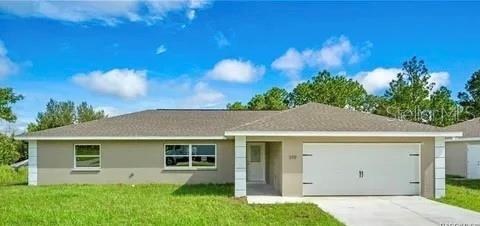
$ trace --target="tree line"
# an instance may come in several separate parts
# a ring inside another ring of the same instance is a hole
[[[376,95],[367,93],[366,89],[357,81],[344,75],[335,75],[325,70],[320,72],[309,80],[297,84],[291,92],[279,87],[274,87],[261,94],[255,94],[246,105],[239,101],[227,104],[227,109],[234,110],[283,110],[311,102],[319,103],[381,115],[394,118],[438,126],[446,126],[479,116],[480,112],[480,70],[475,72],[467,82],[465,86],[465,91],[458,93],[458,102],[452,98],[452,93],[447,87],[442,86],[434,90],[435,83],[430,81],[431,76],[424,61],[414,57],[404,62],[401,72],[389,84],[383,95]]]
[[[36,121],[27,125],[27,132],[32,132],[69,125],[108,117],[103,110],[96,110],[86,102],[82,102],[78,105],[71,101],[57,101],[50,99],[46,106],[45,111],[37,113]],[[0,133],[0,165],[5,164],[11,164],[17,161],[27,159],[28,157],[28,147],[26,142],[22,141],[18,141],[14,139],[14,134],[8,134]],[[12,123],[16,121],[17,117],[12,108],[13,105],[24,98],[22,95],[17,94],[10,88],[0,88],[0,119]]]

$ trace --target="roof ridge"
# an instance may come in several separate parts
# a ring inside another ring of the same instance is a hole
[[[427,124],[408,120],[404,120],[392,117],[390,117],[373,113],[369,112],[359,111],[355,109],[351,110],[352,109],[347,109],[331,105],[324,104],[320,103],[318,103],[332,108],[336,108],[351,112],[358,113],[375,117],[380,118],[393,120],[397,120],[401,122],[419,125],[430,127],[438,129],[445,129],[445,127],[440,127]]]
[[[221,108],[215,109],[200,109],[202,108],[197,109],[191,108],[193,109],[171,108],[160,108],[156,109],[150,109],[153,111],[187,111],[185,112],[192,111],[206,111],[206,112],[210,111],[229,112],[279,112],[281,111],[273,110],[248,110],[250,109],[242,110],[238,110],[220,109]]]
[[[348,109],[335,106],[321,103],[314,102],[310,102],[299,106],[295,108],[288,109],[275,114],[264,117],[258,119],[229,129],[231,131],[246,126],[261,122],[266,122],[265,121],[281,114],[287,113],[307,106],[313,106],[318,105],[329,108],[334,109],[351,112],[352,113],[366,116],[370,117],[374,117],[378,119],[391,120],[397,120],[401,123],[405,124],[421,126],[425,128],[429,128],[439,130],[446,130],[446,128],[444,127],[440,127],[422,123],[418,122],[414,122],[409,120],[403,120],[386,116],[374,114],[374,113],[360,111],[353,109]]]
[[[111,117],[107,117],[93,120],[84,122],[70,124],[62,126],[51,128],[46,129],[37,131],[34,131],[30,132],[26,131],[20,135],[31,135],[36,133],[45,131],[50,130],[55,130],[67,128],[71,127],[75,127],[79,125],[82,125],[95,123],[99,121],[103,121],[110,120],[114,119],[131,115],[135,114],[142,113],[150,111],[155,111],[151,109],[148,109],[140,111],[125,113],[126,114],[116,115]]]
[[[298,109],[299,109],[311,103],[311,102],[304,104],[297,107],[284,110],[280,111],[275,114],[273,114],[268,116],[262,117],[253,121],[249,122],[233,127],[228,130],[233,131],[233,129],[236,129],[245,126],[250,125],[257,122],[271,118],[274,116],[276,116],[285,113]]]

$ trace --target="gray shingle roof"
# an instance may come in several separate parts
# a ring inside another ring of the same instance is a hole
[[[423,124],[406,121],[402,121],[372,114],[348,110],[317,103],[309,103],[296,108],[283,111],[239,111],[217,110],[148,110],[109,118],[30,133],[18,136],[20,138],[32,138],[93,137],[157,137],[180,136],[224,136],[226,131],[302,131],[343,132],[351,131],[374,132],[444,132],[448,130]]]
[[[444,132],[444,129],[424,124],[390,118],[373,114],[344,109],[327,105],[315,103],[309,103],[293,109],[288,110],[269,116],[257,120],[232,129],[229,131],[330,131],[341,132],[348,131],[389,132]]]
[[[226,130],[235,126],[254,120],[277,113],[274,111],[239,111],[217,110],[147,110],[139,112],[103,119],[72,125],[55,128],[26,134],[18,137],[100,137],[104,136],[109,137],[119,137],[160,136],[223,136]]]
[[[470,120],[466,121],[453,125],[446,127],[447,130],[452,131],[463,131],[463,138],[475,138],[480,137],[480,117]]]

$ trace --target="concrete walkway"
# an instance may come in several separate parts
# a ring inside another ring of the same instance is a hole
[[[450,224],[455,225],[480,225],[480,213],[449,205],[444,204],[420,197],[416,196],[377,196],[355,197],[309,197],[299,198],[272,196],[250,196],[247,198],[249,203],[297,203],[301,202],[308,203],[314,203],[323,210],[329,213],[347,225],[408,225],[412,226],[419,225],[423,226],[434,225],[446,225]]]

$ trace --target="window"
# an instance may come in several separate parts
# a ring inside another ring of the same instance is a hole
[[[254,145],[250,146],[250,162],[261,162],[261,147],[258,145]]]
[[[186,169],[209,168],[216,168],[216,144],[195,144],[185,145],[181,145],[165,145],[165,168]]]
[[[74,156],[74,168],[100,168],[100,145],[89,145],[82,144],[80,145],[75,145]]]
[[[165,148],[165,163],[167,167],[189,167],[189,145],[166,145]]]

